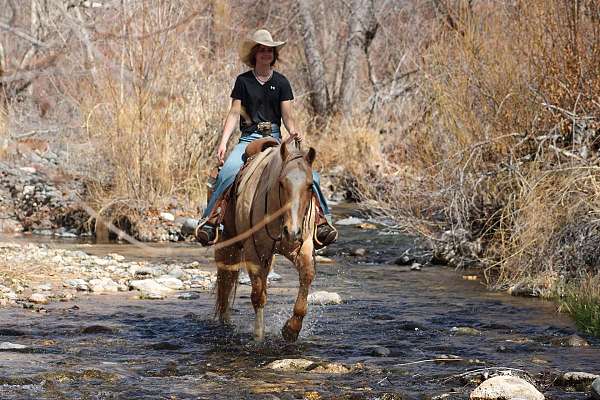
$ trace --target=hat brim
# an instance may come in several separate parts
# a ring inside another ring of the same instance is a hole
[[[249,67],[253,67],[251,60],[251,52],[252,48],[258,44],[279,49],[283,47],[286,43],[286,41],[275,41],[271,42],[263,41],[257,41],[250,39],[245,39],[242,43],[239,49],[239,53],[241,61]]]

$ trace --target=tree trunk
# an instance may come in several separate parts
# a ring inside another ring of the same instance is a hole
[[[352,13],[350,21],[350,28],[348,40],[346,46],[346,50],[342,75],[342,84],[340,90],[339,108],[345,118],[351,117],[354,101],[357,95],[357,82],[360,57],[367,49],[372,39],[377,28],[377,24],[374,19],[373,0],[353,0],[352,7]]]
[[[328,111],[329,100],[322,57],[317,45],[316,32],[311,13],[310,0],[297,0],[298,8],[300,16],[300,21],[301,33],[303,37],[304,52],[308,65],[310,94],[311,104],[314,111],[317,115],[324,116]]]

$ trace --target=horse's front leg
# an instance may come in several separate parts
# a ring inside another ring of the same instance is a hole
[[[296,341],[302,327],[303,319],[307,312],[307,298],[310,287],[315,275],[315,265],[313,253],[313,247],[312,238],[303,243],[302,247],[296,261],[296,267],[299,273],[299,288],[292,316],[286,323],[282,329],[283,338],[287,341]]]
[[[261,342],[264,338],[264,309],[267,299],[267,279],[268,269],[265,270],[256,264],[253,264],[248,267],[248,273],[251,281],[252,287],[251,299],[255,313],[254,334],[254,340]]]

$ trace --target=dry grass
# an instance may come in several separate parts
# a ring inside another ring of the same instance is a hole
[[[427,52],[424,67],[429,104],[423,105],[430,110],[421,126],[406,138],[405,146],[416,151],[407,152],[406,162],[418,167],[408,197],[398,193],[399,197],[408,200],[418,197],[421,208],[415,215],[423,226],[464,228],[485,240],[489,281],[500,287],[525,281],[551,287],[566,276],[552,262],[556,237],[565,224],[584,215],[597,215],[600,210],[597,179],[599,175],[598,148],[600,121],[600,31],[598,21],[598,6],[592,2],[581,2],[578,10],[570,2],[537,0],[512,4],[482,2],[475,8],[455,7],[456,28],[435,32],[443,38]]]

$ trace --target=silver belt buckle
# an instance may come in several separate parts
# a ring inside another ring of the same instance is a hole
[[[260,122],[257,124],[257,128],[260,133],[264,136],[268,136],[271,135],[272,131],[272,123],[270,122]]]

